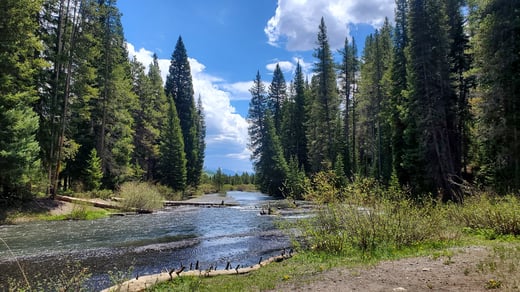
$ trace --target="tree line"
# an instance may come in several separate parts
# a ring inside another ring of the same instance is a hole
[[[186,49],[180,36],[172,55],[168,76],[164,86],[156,54],[146,73],[144,65],[128,57],[120,13],[114,0],[2,0],[0,4],[0,202],[7,203],[32,197],[37,191],[53,195],[62,190],[73,189],[81,192],[103,188],[114,189],[124,181],[133,180],[160,182],[179,192],[200,183],[204,159],[205,125],[201,97],[195,102],[192,80]]]
[[[250,142],[257,183],[262,191],[281,196],[300,196],[309,177],[326,171],[337,177],[337,183],[344,184],[358,177],[371,177],[387,185],[396,183],[409,189],[417,199],[424,195],[439,196],[445,201],[462,202],[467,184],[492,189],[500,193],[517,192],[520,186],[520,149],[519,136],[520,40],[516,37],[520,32],[520,2],[505,0],[396,0],[394,24],[387,19],[382,26],[366,38],[363,52],[359,56],[355,38],[346,38],[342,49],[334,54],[330,47],[324,18],[320,22],[314,53],[315,60],[310,80],[303,75],[301,64],[297,65],[292,81],[288,85],[279,66],[275,68],[271,83],[267,89],[258,72],[250,90],[251,100],[248,114]]]

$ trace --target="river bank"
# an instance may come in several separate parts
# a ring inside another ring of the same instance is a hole
[[[101,203],[110,204],[108,200],[92,199],[90,204],[79,204],[76,202],[57,200],[53,200],[48,198],[36,198],[17,207],[12,207],[6,210],[3,210],[0,215],[0,225],[11,224],[18,224],[41,220],[56,220],[73,219],[74,213],[79,211],[93,214],[97,214],[96,218],[101,218],[109,216],[110,212],[108,208],[97,207],[93,204],[103,202]]]
[[[355,291],[465,291],[469,292],[500,291],[518,291],[520,287],[520,241],[511,242],[497,241],[479,241],[479,245],[467,245],[439,248],[422,248],[380,259],[366,259],[354,254],[344,256],[306,252],[298,254],[286,261],[274,263],[247,275],[222,276],[209,278],[205,277],[182,277],[150,288],[145,291],[186,291],[192,289],[196,291],[342,291],[350,292]]]

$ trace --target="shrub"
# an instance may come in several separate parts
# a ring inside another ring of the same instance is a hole
[[[452,219],[464,227],[488,233],[487,237],[492,238],[498,235],[520,235],[520,202],[517,196],[511,195],[503,197],[493,196],[484,194],[466,198],[464,205],[455,205],[450,208],[449,214]]]
[[[149,183],[135,182],[126,182],[120,186],[119,195],[122,199],[122,203],[124,207],[129,209],[134,208],[145,210],[153,210],[158,209],[163,207],[163,202],[164,198],[159,192],[158,188],[154,185]]]
[[[376,181],[369,179],[358,179],[344,189],[337,191],[334,186],[330,185],[333,180],[327,178],[319,183],[319,190],[326,190],[327,201],[334,199],[335,203],[321,204],[316,216],[307,220],[304,225],[303,232],[312,248],[335,253],[342,253],[352,249],[359,250],[365,253],[373,253],[379,250],[386,250],[399,249],[428,241],[434,241],[446,237],[447,223],[445,219],[444,209],[432,203],[419,205],[399,193],[395,194],[396,190],[385,190]]]
[[[315,174],[310,183],[306,184],[304,187],[305,192],[304,197],[307,200],[311,200],[321,204],[331,203],[341,201],[343,197],[345,189],[339,188],[337,183],[338,179],[336,175],[333,171],[323,171]]]

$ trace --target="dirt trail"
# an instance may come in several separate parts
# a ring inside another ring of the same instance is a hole
[[[288,283],[279,287],[275,291],[339,291],[343,292],[352,291],[473,291],[510,291],[502,289],[491,290],[486,286],[495,279],[495,275],[482,271],[477,267],[489,256],[490,252],[486,247],[467,247],[450,250],[447,254],[435,257],[428,257],[408,258],[400,260],[382,262],[370,268],[337,268],[317,274],[297,283]]]

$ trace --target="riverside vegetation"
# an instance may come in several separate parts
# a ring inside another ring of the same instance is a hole
[[[283,227],[295,234],[293,242],[299,252],[288,261],[267,266],[248,275],[226,276],[209,278],[199,277],[180,277],[149,289],[148,291],[255,291],[271,290],[288,283],[308,282],[309,277],[337,267],[348,268],[371,265],[380,261],[416,256],[444,257],[444,264],[449,265],[453,252],[451,248],[467,246],[484,246],[492,250],[488,256],[466,266],[463,273],[469,276],[473,273],[490,273],[495,276],[481,283],[481,289],[503,288],[507,290],[520,289],[520,213],[518,197],[511,195],[500,197],[491,193],[479,192],[467,198],[464,204],[444,204],[436,200],[416,201],[408,191],[395,186],[385,187],[373,180],[361,178],[343,187],[338,187],[336,178],[330,173],[323,173],[315,178],[306,189],[306,198],[320,198],[315,216],[292,223],[282,223]]]
[[[222,276],[212,278],[196,277],[180,277],[149,289],[154,291],[242,291],[274,289],[282,284],[302,282],[309,277],[337,267],[355,267],[371,265],[382,260],[392,260],[413,256],[444,257],[447,265],[453,252],[449,248],[469,245],[488,246],[492,251],[488,257],[466,267],[465,273],[491,273],[495,276],[482,283],[482,287],[500,287],[512,290],[519,286],[520,272],[520,217],[519,202],[516,196],[496,196],[490,193],[477,192],[467,197],[464,204],[445,204],[431,198],[418,201],[405,189],[400,188],[396,184],[386,187],[372,179],[358,178],[351,183],[342,185],[332,172],[323,172],[306,182],[304,197],[316,203],[315,215],[292,223],[280,222],[280,227],[286,229],[289,234],[293,234],[293,243],[298,253],[290,260],[269,265],[248,275]],[[43,279],[34,283],[12,282],[11,287],[22,289],[47,286],[62,289],[66,287],[80,287],[89,276],[89,272],[79,268],[67,270],[69,282],[59,279]],[[121,283],[132,274],[119,272],[112,280],[114,284]],[[143,190],[133,185],[127,185],[132,189],[131,194],[139,194]]]

